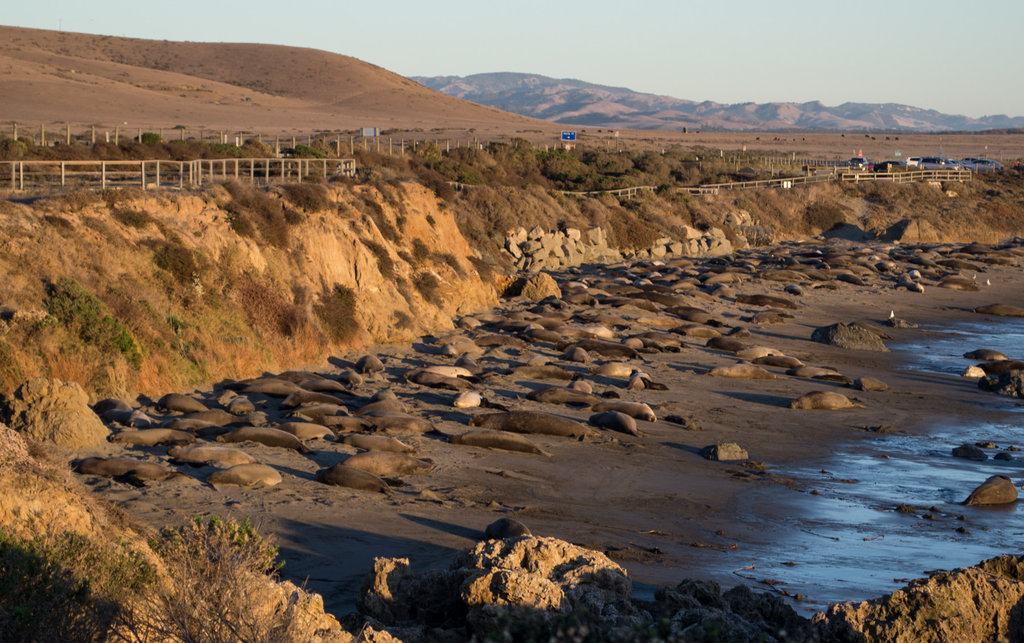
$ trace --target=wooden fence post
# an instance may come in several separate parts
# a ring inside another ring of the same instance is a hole
[[[66,145],[70,145],[71,141],[70,129],[70,125],[69,122],[66,122]]]
[[[45,127],[41,123],[40,128],[40,145],[44,147],[46,146],[45,135]]]
[[[115,139],[114,141],[115,145],[119,145],[119,126],[115,126]]]
[[[95,145],[96,141],[95,132],[95,125],[91,125],[91,145]]]

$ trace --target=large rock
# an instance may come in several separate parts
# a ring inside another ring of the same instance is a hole
[[[105,444],[110,432],[89,406],[87,393],[76,383],[43,378],[35,378],[24,383],[11,395],[3,400],[3,415],[9,427],[32,439],[49,442],[64,448],[75,449],[97,447]]]
[[[811,337],[813,341],[849,349],[879,351],[887,352],[888,350],[879,335],[861,326],[854,324],[839,323],[824,327],[820,327],[814,330]]]
[[[888,228],[883,236],[883,240],[902,243],[936,243],[940,241],[939,235],[936,229],[928,222],[920,219],[904,219],[894,224]]]
[[[514,615],[528,615],[543,622],[558,615],[579,612],[612,623],[620,622],[630,611],[631,583],[623,569],[600,552],[584,549],[556,538],[524,537],[485,541],[459,553],[448,570],[433,570],[418,574],[412,573],[407,559],[377,559],[364,587],[358,609],[365,615],[387,626],[469,627],[471,631],[482,636]]]
[[[561,298],[562,294],[557,282],[549,275],[545,273],[539,273],[527,279],[522,285],[520,294],[523,298],[534,301],[538,301],[550,296]]]
[[[929,578],[916,580],[887,596],[869,601],[832,605],[826,613],[817,615],[814,620],[821,628],[823,640],[904,643],[923,641],[1020,641],[1024,632],[1024,557],[1004,555],[981,562],[975,566],[937,574]]]
[[[991,375],[983,377],[979,380],[978,385],[979,389],[996,393],[1000,395],[1015,397],[1024,397],[1024,370],[1009,370],[997,375]]]

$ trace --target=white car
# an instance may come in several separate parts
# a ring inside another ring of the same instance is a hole
[[[906,166],[909,168],[914,167],[920,167],[921,157],[909,157],[906,162]]]

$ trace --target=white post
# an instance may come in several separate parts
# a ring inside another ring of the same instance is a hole
[[[144,191],[146,188],[145,165],[145,161],[140,161],[141,186]]]
[[[62,161],[60,165],[61,173],[61,186],[64,187],[65,185],[65,162]]]
[[[160,162],[158,159],[156,162],[156,168],[155,187],[158,188],[160,187]]]
[[[106,189],[106,162],[101,160],[101,185],[102,189]]]

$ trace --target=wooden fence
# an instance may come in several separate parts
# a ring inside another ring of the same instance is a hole
[[[789,189],[796,185],[830,182],[834,181],[851,182],[880,181],[884,182],[905,183],[920,181],[971,181],[973,172],[962,170],[923,170],[902,172],[884,173],[854,172],[815,174],[804,176],[712,184],[678,188],[679,192],[686,192],[690,194],[716,194],[723,190],[738,190],[776,188]]]
[[[354,176],[356,167],[355,159],[273,158],[235,158],[231,159],[201,159],[189,161],[149,160],[119,161],[0,161],[0,181],[9,176],[9,188],[15,192],[30,189],[101,187],[99,188],[137,186],[144,189],[165,187],[186,188],[200,187],[205,182],[233,179],[261,186],[276,183],[300,182],[311,175],[327,179],[336,176]]]

